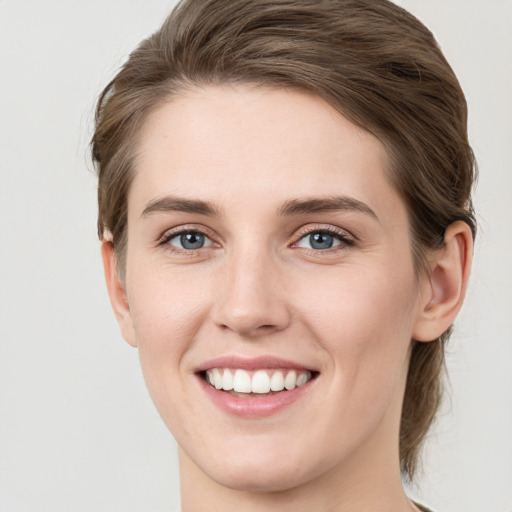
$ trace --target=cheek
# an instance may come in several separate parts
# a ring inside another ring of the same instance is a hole
[[[151,392],[165,383],[179,385],[180,381],[180,363],[184,355],[194,342],[198,331],[207,312],[205,304],[205,291],[199,280],[193,281],[187,272],[176,273],[148,268],[144,271],[133,273],[128,284],[130,310],[143,372]]]
[[[172,433],[181,439],[187,433],[183,431],[183,420],[194,408],[194,401],[184,383],[187,379],[184,370],[183,359],[194,344],[205,314],[204,300],[205,296],[204,289],[199,288],[198,283],[192,283],[187,273],[174,274],[170,272],[152,271],[148,268],[146,272],[133,275],[128,287],[135,291],[130,298],[130,308],[138,349],[140,364],[149,393],[164,422]]]
[[[339,374],[345,379],[352,382],[371,373],[373,381],[391,382],[394,376],[402,375],[402,370],[410,344],[414,321],[416,292],[414,272],[411,266],[399,271],[390,271],[390,267],[345,268],[321,281],[317,279],[308,286],[302,287],[298,294],[306,298],[306,288],[318,290],[313,301],[305,299],[300,307],[309,329],[330,356],[334,366],[342,369]]]
[[[320,300],[303,300],[302,315],[309,332],[321,347],[322,352],[328,355],[328,363],[323,371],[327,386],[326,395],[329,399],[330,415],[320,431],[325,438],[336,439],[341,452],[352,450],[354,444],[362,443],[377,427],[385,416],[392,422],[398,421],[407,372],[413,320],[414,286],[414,274],[406,272],[384,273],[367,267],[358,271],[353,268],[346,272],[325,281],[325,293],[320,293]],[[316,285],[322,284],[316,279]]]
[[[179,346],[185,334],[194,329],[195,322],[202,311],[204,300],[204,288],[201,284],[201,278],[190,272],[170,269],[163,265],[136,265],[127,284],[130,309],[135,330],[139,335],[138,341],[144,345],[149,344],[161,349],[167,346],[175,347]]]

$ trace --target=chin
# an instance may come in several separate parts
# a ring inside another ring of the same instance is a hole
[[[243,492],[260,492],[269,493],[286,491],[301,485],[317,476],[313,467],[308,470],[302,462],[294,461],[289,458],[282,457],[278,460],[261,460],[257,461],[230,457],[229,462],[213,467],[202,467],[202,470],[218,483],[228,488]]]
[[[280,472],[269,472],[265,470],[257,472],[245,468],[231,474],[211,475],[217,482],[225,487],[242,492],[252,492],[271,493],[287,491],[302,484],[308,480],[304,476],[297,474],[297,468]]]

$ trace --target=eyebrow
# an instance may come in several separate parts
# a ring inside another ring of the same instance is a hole
[[[282,205],[278,211],[279,215],[288,216],[302,214],[321,213],[335,211],[344,211],[364,213],[372,217],[377,220],[379,220],[375,212],[364,202],[348,196],[330,196],[328,197],[315,198],[295,199],[287,201]]]
[[[278,210],[278,215],[283,216],[289,216],[339,211],[360,212],[379,220],[374,211],[364,202],[348,196],[329,196],[327,197],[297,199],[287,200]],[[141,214],[141,218],[147,217],[155,213],[164,213],[179,212],[190,213],[213,217],[217,217],[221,215],[220,210],[211,202],[200,200],[183,198],[175,196],[166,196],[149,202]]]
[[[206,201],[182,198],[175,196],[166,196],[154,200],[148,203],[141,214],[141,218],[147,217],[154,213],[179,212],[191,213],[208,216],[220,216],[220,211],[211,203]]]

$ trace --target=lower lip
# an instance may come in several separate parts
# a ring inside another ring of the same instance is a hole
[[[233,415],[249,418],[254,418],[270,416],[278,412],[297,401],[309,390],[315,379],[312,379],[305,384],[292,390],[279,392],[273,395],[256,397],[238,397],[222,390],[218,390],[206,382],[202,377],[198,376],[203,390],[211,401],[222,410]]]

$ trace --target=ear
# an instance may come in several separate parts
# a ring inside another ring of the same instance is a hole
[[[413,334],[413,338],[418,341],[432,341],[445,332],[454,321],[462,305],[468,284],[472,259],[473,247],[473,239],[470,227],[464,221],[457,221],[449,226],[445,233],[443,247],[433,253],[429,259],[431,272],[429,277],[425,278],[424,292],[422,298],[421,309],[418,316]]]
[[[121,281],[119,277],[116,262],[116,258],[113,243],[103,239],[101,248],[105,278],[109,296],[115,315],[120,327],[123,338],[131,345],[135,347],[137,346],[132,320],[126,293],[125,286]]]

